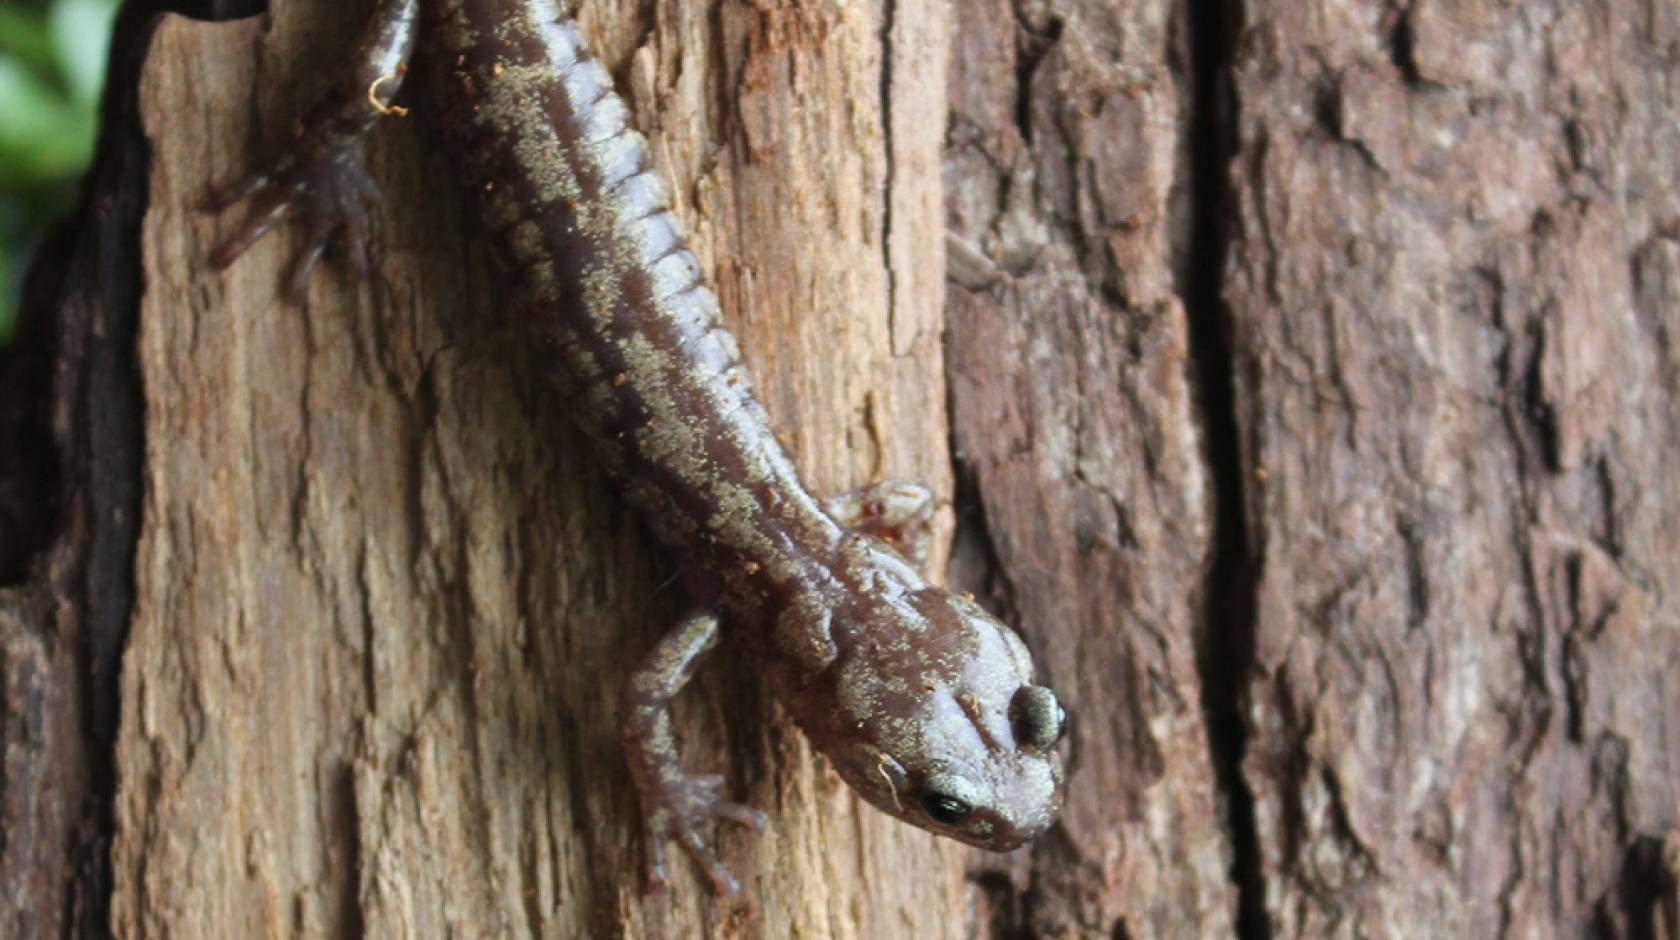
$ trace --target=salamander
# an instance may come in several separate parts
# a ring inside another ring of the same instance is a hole
[[[665,886],[664,843],[674,838],[693,856],[720,894],[739,890],[704,831],[714,818],[760,828],[765,814],[725,798],[723,778],[683,771],[667,706],[721,638],[737,642],[759,664],[772,692],[845,781],[877,808],[927,830],[997,852],[1016,848],[1052,826],[1061,803],[1063,767],[1057,746],[1068,720],[1053,691],[1035,682],[1031,656],[1017,634],[966,596],[932,585],[922,573],[934,495],[920,483],[890,480],[825,500],[807,490],[775,436],[659,177],[605,69],[587,53],[579,29],[554,0],[378,0],[347,70],[308,113],[292,150],[211,200],[217,212],[244,203],[248,215],[211,259],[225,268],[275,224],[296,216],[310,235],[288,281],[295,297],[329,243],[339,242],[359,270],[368,267],[363,207],[375,186],[358,164],[356,141],[392,104],[418,45],[432,79],[426,102],[511,276],[510,293],[560,393],[580,404],[569,410],[623,492],[662,542],[683,553],[693,611],[646,653],[622,690],[619,713],[628,764],[643,807],[647,885]]]

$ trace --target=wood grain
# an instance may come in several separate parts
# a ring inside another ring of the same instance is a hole
[[[312,3],[276,5],[270,25],[166,23],[155,39],[141,95],[155,157],[145,234],[147,302],[139,346],[147,399],[147,473],[136,607],[123,681],[113,923],[119,936],[800,936],[953,935],[960,923],[960,851],[862,807],[769,702],[742,659],[726,652],[678,710],[692,766],[726,772],[737,791],[773,815],[768,833],[725,832],[724,856],[746,883],[745,901],[713,902],[684,864],[671,897],[642,900],[635,800],[617,749],[612,702],[627,667],[682,610],[677,590],[662,586],[676,570],[614,499],[517,342],[513,344],[447,165],[428,145],[424,95],[412,96],[413,119],[378,129],[368,153],[387,197],[373,229],[381,254],[367,284],[323,270],[300,310],[282,306],[277,288],[298,238],[272,236],[224,274],[202,260],[231,223],[195,211],[208,183],[233,178],[278,143],[359,14]],[[892,474],[920,474],[946,493],[940,322],[939,151],[944,79],[943,18],[937,5],[815,4],[710,7],[677,2],[586,4],[581,17],[651,140],[778,427],[813,485],[833,489]]]

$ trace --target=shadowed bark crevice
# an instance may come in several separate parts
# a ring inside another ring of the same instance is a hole
[[[1204,429],[1215,503],[1212,554],[1204,591],[1206,626],[1198,663],[1213,771],[1224,798],[1233,857],[1231,876],[1237,888],[1236,930],[1241,940],[1270,940],[1270,931],[1264,908],[1264,884],[1253,810],[1254,797],[1241,771],[1248,738],[1242,712],[1242,692],[1253,665],[1256,624],[1257,563],[1247,521],[1245,462],[1236,410],[1232,311],[1222,298],[1230,239],[1227,215],[1233,203],[1229,173],[1236,146],[1230,106],[1232,42],[1239,29],[1240,5],[1230,0],[1205,0],[1184,15],[1191,78],[1187,120],[1191,140],[1189,173],[1191,224],[1180,270],[1179,288],[1189,320],[1193,378]]]

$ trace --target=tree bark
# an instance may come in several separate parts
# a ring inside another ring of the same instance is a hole
[[[423,80],[410,100],[414,119],[379,129],[369,149],[387,206],[372,226],[381,257],[365,285],[322,271],[300,309],[285,309],[276,288],[299,243],[295,232],[269,238],[224,274],[203,262],[231,224],[197,212],[206,190],[272,153],[365,11],[301,3],[275,6],[268,25],[165,23],[155,36],[140,96],[155,159],[146,225],[146,302],[137,349],[147,396],[145,521],[136,566],[139,587],[124,666],[112,918],[118,936],[371,935],[780,935],[797,923],[857,937],[936,932],[960,921],[960,851],[863,809],[752,682],[724,680],[745,663],[727,652],[678,711],[693,766],[726,772],[737,792],[774,813],[769,833],[724,832],[724,857],[746,883],[743,901],[713,903],[686,869],[669,898],[643,901],[637,803],[619,754],[613,703],[629,665],[683,613],[680,590],[663,588],[677,570],[618,504],[533,366],[512,343],[449,165],[430,148]],[[919,475],[947,491],[940,333],[939,153],[945,22],[915,4],[783,7],[710,9],[674,2],[588,4],[581,23],[625,93],[668,179],[775,420],[812,485],[834,490],[888,475]]]
[[[1188,131],[1195,87],[1184,23],[1165,0],[1095,0],[1034,5],[989,0],[968,4],[954,40],[946,162],[948,219],[953,238],[947,333],[955,461],[973,512],[959,521],[960,570],[978,592],[993,596],[1038,644],[1042,666],[1075,717],[1068,794],[1061,825],[1013,869],[1024,896],[991,879],[992,935],[1063,937],[1229,937],[1236,913],[1231,837],[1222,814],[1208,719],[1218,709],[1205,698],[1199,661],[1215,550],[1214,495],[1194,386],[1190,319],[1177,266],[1188,264],[1194,211]]]
[[[1680,937],[1680,486],[1680,13],[1659,0],[1533,3],[1029,0],[762,3],[610,0],[582,3],[582,23],[650,140],[780,433],[816,488],[918,474],[946,494],[951,586],[971,590],[1018,625],[1074,718],[1064,819],[1030,850],[999,858],[957,848],[861,806],[726,649],[677,708],[689,762],[772,814],[769,832],[722,831],[724,858],[746,885],[741,899],[713,900],[681,857],[669,897],[641,897],[638,808],[619,754],[612,705],[627,668],[683,611],[676,570],[616,500],[518,341],[419,93],[365,150],[384,189],[373,278],[359,283],[329,264],[299,308],[279,301],[299,232],[273,235],[225,273],[204,261],[236,220],[199,212],[205,193],[276,151],[366,11],[300,0],[238,24],[164,20],[129,74],[143,136],[109,136],[87,210],[37,279],[37,358],[7,362],[4,434],[51,452],[50,473],[0,458],[0,654],[4,659],[0,922],[13,935],[236,936],[1411,937]]]
[[[1661,872],[1656,849],[1680,819],[1680,552],[1680,346],[1680,124],[1680,12],[1662,2],[1427,3],[1248,4],[1236,63],[1238,155],[1232,171],[1234,237],[1228,283],[1252,557],[1257,561],[1256,657],[1248,684],[1250,736],[1243,777],[1254,794],[1269,917],[1277,936],[1652,936]]]

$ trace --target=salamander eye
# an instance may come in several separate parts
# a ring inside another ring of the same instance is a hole
[[[1060,741],[1066,730],[1066,715],[1052,690],[1042,686],[1022,686],[1012,698],[1010,706],[1010,720],[1017,738],[1026,747],[1038,750],[1048,750]]]
[[[924,793],[921,798],[921,803],[924,810],[932,821],[945,826],[954,826],[960,824],[973,811],[968,804],[957,798],[940,792],[935,791]]]

